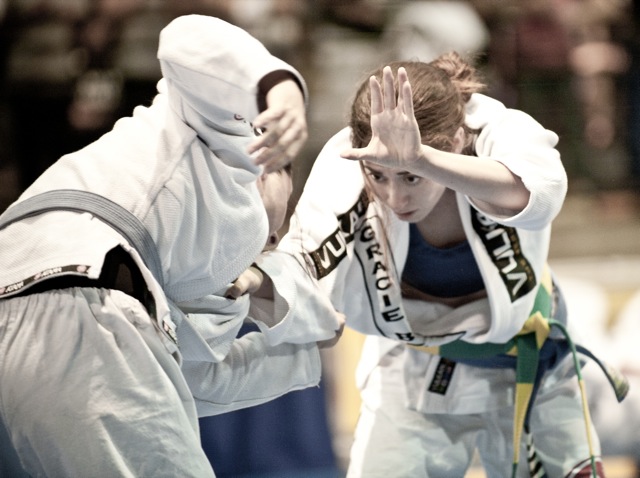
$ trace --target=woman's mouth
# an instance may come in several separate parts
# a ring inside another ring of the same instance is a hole
[[[412,215],[413,215],[415,211],[411,210],[413,211],[403,212],[398,212],[394,211],[395,215],[401,220],[405,221],[409,220]]]

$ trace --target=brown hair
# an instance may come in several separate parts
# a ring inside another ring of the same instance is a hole
[[[462,151],[468,154],[472,144],[474,132],[465,125],[465,106],[473,93],[481,91],[485,86],[479,78],[479,73],[456,52],[449,52],[428,63],[413,61],[398,61],[389,64],[396,79],[398,67],[405,67],[412,88],[414,112],[421,134],[422,143],[444,151],[451,151],[455,134],[460,126],[465,129],[467,143]],[[372,138],[369,78],[374,75],[381,81],[383,66],[368,75],[359,87],[352,105],[349,123],[352,132],[351,136],[352,146],[358,148],[366,147]],[[370,178],[363,170],[366,195],[371,202],[377,200],[370,183]],[[383,207],[380,211],[382,227],[386,232],[388,222],[387,209]],[[386,237],[380,239],[386,254],[389,248]],[[385,267],[390,268],[389,257],[385,255]],[[364,168],[361,161],[359,167]],[[395,86],[397,90],[397,80]]]
[[[449,52],[428,63],[413,61],[397,61],[389,64],[395,74],[400,66],[405,68],[412,87],[414,111],[422,137],[422,143],[446,151],[451,151],[454,136],[459,127],[466,129],[468,141],[472,139],[471,131],[465,126],[465,106],[472,94],[481,90],[486,86],[480,81],[478,71],[455,52]],[[382,84],[382,66],[367,76],[358,89],[352,105],[349,123],[352,131],[352,145],[358,148],[365,147],[371,139],[371,125],[369,77],[375,75]]]

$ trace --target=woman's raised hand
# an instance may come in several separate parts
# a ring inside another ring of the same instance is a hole
[[[414,114],[412,92],[410,83],[405,69],[401,67],[397,71],[398,85],[398,90],[396,94],[393,73],[390,67],[386,66],[383,70],[383,88],[375,76],[370,77],[371,105],[371,123],[372,137],[370,142],[365,148],[352,148],[342,152],[341,156],[346,159],[357,160],[365,160],[381,166],[411,170],[411,164],[418,160],[421,143],[420,131]]]

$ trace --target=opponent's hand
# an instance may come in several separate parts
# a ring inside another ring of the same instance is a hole
[[[376,77],[372,76],[369,81],[371,94],[371,123],[372,137],[370,143],[364,148],[352,148],[340,153],[343,158],[353,160],[365,160],[384,167],[397,168],[410,171],[412,163],[417,161],[421,147],[421,136],[414,112],[411,86],[405,69],[400,67],[397,74],[398,82],[398,90],[396,94],[392,69],[388,66],[383,69],[383,76],[384,92]]]
[[[231,287],[225,292],[225,297],[229,299],[236,299],[247,293],[252,293],[260,289],[264,279],[264,275],[258,268],[251,266],[246,270],[233,282]]]
[[[339,322],[339,328],[334,332],[336,333],[334,337],[330,339],[323,341],[317,342],[317,344],[320,349],[333,347],[340,339],[343,332],[346,320],[346,316],[341,313],[337,313],[338,318]]]
[[[293,161],[304,145],[308,137],[305,102],[303,94],[298,84],[291,78],[278,83],[267,92],[266,97],[267,109],[258,115],[253,123],[254,127],[262,129],[264,133],[255,139],[247,148],[249,154],[257,153],[254,163],[265,166],[265,173],[277,171]]]

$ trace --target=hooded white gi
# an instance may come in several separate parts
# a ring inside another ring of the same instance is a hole
[[[567,177],[555,146],[559,138],[523,112],[506,108],[501,102],[475,93],[467,104],[466,125],[478,131],[474,146],[475,155],[501,162],[522,179],[530,194],[529,204],[514,217],[498,217],[483,211],[466,196],[457,194],[458,209],[467,238],[484,281],[488,297],[454,309],[445,305],[401,298],[400,277],[408,254],[409,226],[375,201],[370,202],[363,193],[364,181],[359,162],[340,159],[340,152],[351,147],[350,129],[345,128],[328,141],[314,165],[280,248],[304,255],[310,271],[318,277],[321,287],[329,294],[336,309],[346,314],[348,326],[367,335],[356,378],[364,399],[348,476],[424,476],[428,469],[437,476],[460,476],[469,464],[475,446],[479,446],[488,471],[510,473],[511,449],[508,436],[503,442],[497,436],[478,444],[474,434],[463,438],[465,427],[475,432],[490,425],[469,422],[465,425],[447,425],[445,415],[501,413],[502,426],[508,435],[512,424],[513,402],[515,370],[473,367],[458,363],[453,372],[438,357],[403,346],[403,344],[436,346],[459,339],[471,343],[504,343],[516,335],[530,315],[547,259],[552,221],[560,210],[567,190]],[[546,381],[556,383],[556,392],[565,386],[569,396],[567,420],[576,420],[584,433],[576,382],[560,385],[563,376],[572,377],[565,367],[558,367],[558,376]],[[549,465],[552,471],[572,469],[577,463],[570,460],[589,456],[582,441],[575,451]],[[427,427],[439,434],[433,443]],[[423,433],[417,441],[410,433]],[[447,444],[447,435],[456,445]],[[537,425],[537,414],[531,421]]]
[[[274,57],[255,39],[240,29],[215,18],[193,15],[176,19],[162,31],[158,55],[164,75],[151,107],[137,107],[132,116],[118,120],[112,131],[80,151],[64,156],[38,179],[16,202],[53,189],[89,190],[118,204],[138,218],[152,237],[161,262],[163,288],[125,237],[90,213],[64,211],[47,212],[9,225],[0,232],[0,339],[0,414],[27,469],[34,474],[77,476],[149,476],[211,476],[208,462],[200,449],[194,401],[184,382],[185,377],[195,397],[200,415],[218,413],[259,403],[320,382],[320,359],[315,342],[333,337],[338,326],[333,312],[291,257],[260,259],[276,285],[275,315],[260,324],[262,331],[233,342],[250,306],[248,296],[235,301],[224,298],[224,291],[259,255],[268,237],[267,216],[255,182],[262,171],[244,151],[256,134],[250,122],[258,115],[258,82],[268,73],[282,69],[293,74],[306,96],[305,82],[291,66]],[[119,245],[133,256],[154,299],[157,324],[151,325],[147,311],[119,291],[72,289],[10,298],[41,278],[66,273],[96,279],[100,274],[106,252]],[[99,319],[104,313],[115,314],[114,335],[122,326],[122,339],[107,339],[109,350],[105,354],[92,333],[77,331],[76,321],[85,319],[90,310]],[[101,374],[117,379],[130,372],[131,386],[123,386],[122,395],[110,395],[112,383],[79,389]],[[114,427],[98,431],[92,426],[106,416],[116,416]],[[16,367],[32,370],[33,374],[15,375]],[[150,366],[144,371],[135,368],[146,360]],[[71,407],[77,416],[63,419]],[[31,407],[27,397],[40,397]],[[51,380],[35,381],[51,374]],[[43,403],[57,404],[47,410]]]

